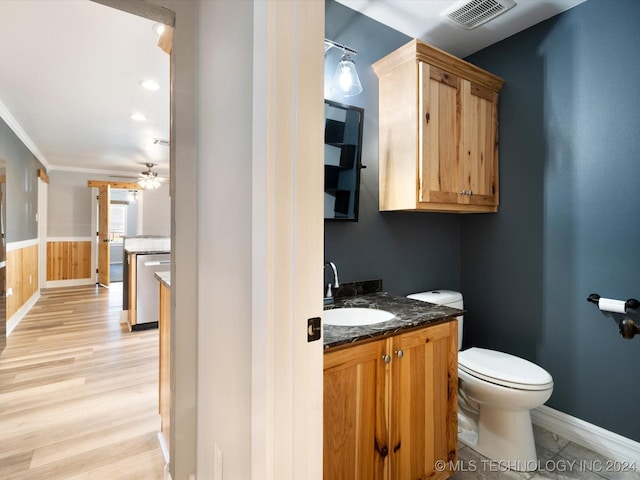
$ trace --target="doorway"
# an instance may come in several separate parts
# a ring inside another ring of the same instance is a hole
[[[123,282],[124,236],[134,236],[138,234],[138,226],[139,206],[142,199],[142,193],[135,190],[130,190],[114,189],[111,193],[109,208],[108,236],[109,240],[110,258],[109,264],[110,278],[110,283],[119,282]]]

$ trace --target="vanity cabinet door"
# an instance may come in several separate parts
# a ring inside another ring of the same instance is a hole
[[[445,479],[454,473],[448,468],[443,471],[436,470],[436,460],[447,461],[447,467],[454,465],[457,458],[457,319],[374,342],[353,346],[324,354],[324,416],[323,475],[326,480],[388,480]]]
[[[436,461],[444,461],[449,466],[454,465],[457,458],[457,320],[445,323],[393,337],[393,354],[392,369],[390,429],[392,455],[390,463],[390,479],[398,480],[421,479],[445,479],[453,473],[449,468],[443,471],[436,469]]]
[[[385,391],[385,377],[386,365],[382,359],[387,341],[383,340],[350,347],[324,354],[324,405],[323,478],[334,480],[382,480],[388,461],[388,436]]]

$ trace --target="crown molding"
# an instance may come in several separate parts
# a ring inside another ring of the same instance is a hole
[[[21,126],[2,101],[0,101],[0,116],[11,129],[38,160],[44,166],[46,170],[53,168],[51,164],[23,129]]]

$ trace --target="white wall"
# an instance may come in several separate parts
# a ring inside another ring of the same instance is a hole
[[[84,173],[53,170],[49,172],[48,201],[48,237],[93,237],[91,222],[92,216],[92,189],[87,186],[89,180],[112,180],[108,176]],[[171,228],[170,219],[170,201],[168,185],[164,185],[155,191],[143,191],[143,206],[142,231],[138,234],[161,235],[170,235]]]
[[[142,192],[142,231],[138,234],[149,235],[158,235],[169,236],[171,233],[171,199],[169,195],[169,184],[164,184],[156,190],[146,190]]]
[[[92,175],[59,171],[50,171],[49,175],[48,198],[48,237],[92,237],[91,227],[92,209],[91,189],[87,185],[88,179],[96,179]]]
[[[252,99],[252,50],[253,2],[221,2],[200,2],[198,39],[199,51],[199,131],[208,133],[199,135],[198,150],[200,164],[198,173],[199,281],[199,338],[209,339],[210,348],[198,349],[198,365],[207,366],[198,370],[198,447],[218,445],[223,454],[225,478],[251,479],[250,445],[251,441],[251,398],[252,362],[251,349],[252,327],[251,257],[252,237],[251,225]],[[213,478],[213,455],[198,456],[198,478]],[[224,42],[226,48],[218,48]],[[246,92],[243,96],[234,92]]]
[[[322,478],[322,343],[306,343],[306,318],[321,315],[322,227],[322,58],[323,2],[204,1],[148,0],[176,12],[172,64],[172,257],[172,412],[171,469],[174,480],[187,480],[197,465],[198,479],[211,479],[216,444],[222,452],[223,478],[231,480],[265,479],[269,480],[318,479]],[[291,69],[284,88],[280,88],[277,53]],[[256,165],[263,181],[258,196],[252,190]],[[311,58],[316,67],[306,71],[297,68]],[[261,275],[257,279],[251,266],[257,257]],[[269,129],[273,118],[284,121]],[[312,103],[295,103],[300,96]],[[262,35],[261,42],[254,42],[253,35]],[[229,70],[241,77],[228,78]],[[306,196],[310,203],[295,201]],[[253,127],[263,131],[256,137]]]
[[[322,342],[307,342],[307,319],[321,315],[323,221],[322,198],[323,51],[324,9],[323,1],[256,2],[199,1],[198,16],[198,206],[198,478],[215,478],[215,447],[222,451],[224,479],[313,480],[322,479]]]

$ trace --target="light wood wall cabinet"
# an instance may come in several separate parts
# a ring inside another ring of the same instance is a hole
[[[450,468],[457,459],[457,320],[412,331],[389,338],[324,353],[324,467],[323,478],[335,480],[388,480],[445,479],[453,474]],[[445,462],[446,467],[443,471],[437,461]]]
[[[453,212],[496,212],[499,204],[498,167],[498,93],[503,83],[502,79],[441,50],[414,40],[374,64],[373,68],[379,79],[379,140],[380,210],[407,210]]]

